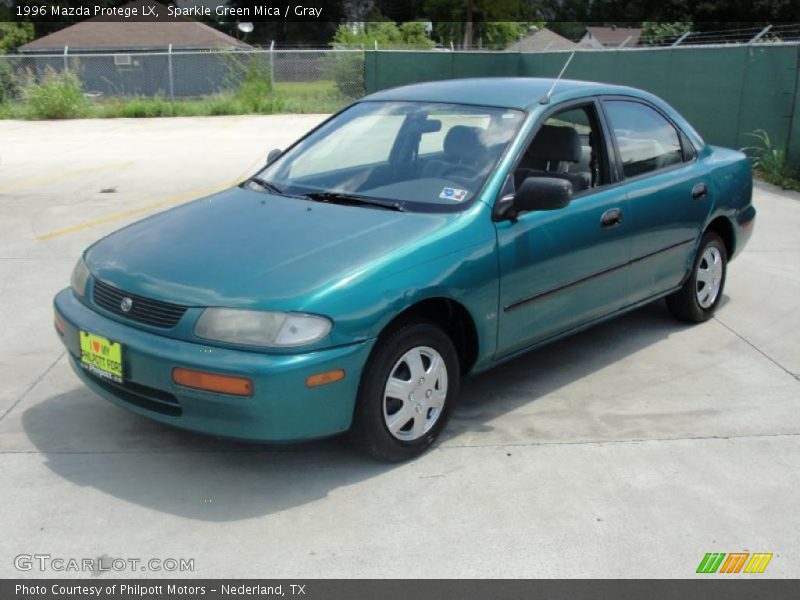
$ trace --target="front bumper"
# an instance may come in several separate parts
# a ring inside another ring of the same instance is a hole
[[[156,335],[104,317],[78,301],[70,289],[64,289],[54,298],[54,307],[64,324],[63,342],[68,350],[73,368],[86,385],[118,406],[158,421],[182,428],[215,435],[254,441],[286,442],[324,437],[345,431],[350,427],[361,372],[375,340],[310,353],[286,355],[233,350],[197,344]],[[90,374],[79,366],[80,352],[79,329],[103,336],[123,345],[124,383],[120,385],[109,383]],[[247,377],[253,380],[254,392],[251,397],[239,397],[185,388],[172,382],[172,370],[176,367]],[[343,380],[316,388],[306,387],[307,376],[333,369],[345,369],[346,375]]]

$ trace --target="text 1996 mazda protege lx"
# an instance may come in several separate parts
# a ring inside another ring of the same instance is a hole
[[[121,407],[171,425],[213,434],[258,441],[304,440],[348,431],[369,452],[390,461],[418,455],[435,440],[457,401],[460,379],[545,343],[664,296],[676,317],[696,323],[710,318],[721,297],[728,261],[740,251],[751,234],[754,217],[751,170],[743,153],[708,145],[676,111],[654,95],[631,88],[575,81],[493,78],[423,83],[372,94],[331,118],[282,153],[274,150],[265,169],[239,186],[142,220],[93,244],[76,265],[70,286],[55,297],[55,324],[77,373],[90,388]]]

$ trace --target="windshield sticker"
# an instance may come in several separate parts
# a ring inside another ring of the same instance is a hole
[[[445,187],[439,195],[439,198],[453,201],[460,202],[464,200],[468,192],[467,190],[454,188]]]

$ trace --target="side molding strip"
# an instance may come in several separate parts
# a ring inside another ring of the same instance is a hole
[[[552,289],[514,302],[504,307],[504,312],[509,312],[527,304],[564,290],[586,282],[593,279],[601,277],[610,273],[629,266],[664,252],[692,243],[696,242],[697,238],[691,238],[668,246],[618,265],[588,276],[568,283]]]

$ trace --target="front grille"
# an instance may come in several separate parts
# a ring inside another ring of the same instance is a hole
[[[99,280],[95,280],[94,287],[94,302],[99,306],[118,315],[137,321],[158,327],[167,328],[174,327],[186,311],[187,307],[146,298],[125,292],[111,285]],[[133,302],[128,312],[122,310],[122,303],[124,298],[128,298]]]

